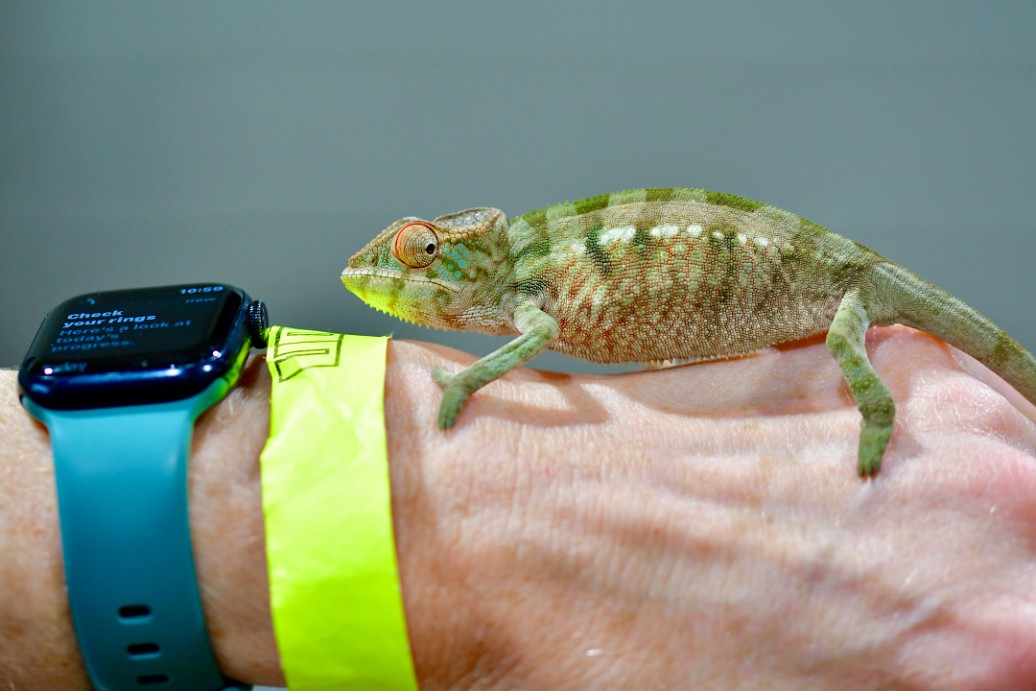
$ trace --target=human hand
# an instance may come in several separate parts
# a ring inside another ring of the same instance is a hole
[[[898,404],[897,428],[881,474],[871,482],[856,476],[855,457],[860,418],[822,341],[738,360],[623,375],[573,377],[522,370],[478,392],[455,429],[444,436],[434,425],[438,398],[429,373],[445,353],[439,349],[397,342],[393,357],[407,350],[406,364],[390,369],[387,408],[394,506],[405,601],[421,688],[567,689],[808,688],[1032,688],[1036,681],[1036,432],[1034,408],[973,360],[917,331],[895,328],[872,331],[868,350]],[[449,351],[446,356],[464,365],[468,358]]]

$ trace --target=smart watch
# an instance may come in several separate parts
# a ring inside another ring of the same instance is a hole
[[[194,420],[232,388],[251,348],[264,348],[268,321],[264,304],[235,287],[215,282],[91,293],[66,300],[45,316],[18,374],[22,405],[49,429],[53,452],[65,574],[76,637],[92,684],[99,691],[131,689],[203,691],[250,688],[222,677],[207,634],[198,589],[188,523],[188,452]]]

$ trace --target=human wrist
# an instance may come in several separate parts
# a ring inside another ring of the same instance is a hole
[[[222,672],[228,677],[251,683],[276,686],[284,683],[271,624],[258,460],[268,435],[270,380],[264,362],[251,360],[231,393],[199,418],[193,432],[189,468],[189,511],[198,583],[209,634]],[[5,481],[0,487],[0,618],[0,680],[17,688],[87,688],[88,682],[72,626],[65,587],[51,448],[46,427],[33,421],[18,403],[15,371],[0,370],[0,431],[8,446],[0,451],[0,465]],[[414,655],[424,663],[417,676],[437,679],[457,661],[471,654],[471,640],[459,634],[450,646],[443,646],[436,626],[447,620],[458,634],[472,630],[471,607],[450,608],[446,603],[463,601],[463,593],[452,592],[443,599],[441,586],[454,591],[460,581],[451,571],[453,563],[428,547],[420,523],[427,521],[428,495],[447,496],[466,483],[465,474],[477,472],[477,459],[470,453],[457,454],[466,463],[452,465],[451,472],[435,478],[449,486],[430,488],[416,481],[428,468],[443,469],[441,462],[458,441],[413,420],[433,420],[436,386],[429,377],[412,377],[436,351],[425,346],[390,342],[386,405],[394,527],[397,537],[404,604],[408,618],[426,617],[432,626],[410,625]],[[444,518],[447,527],[456,521],[452,513]]]
[[[195,426],[190,461],[189,503],[191,531],[199,587],[207,628],[220,669],[229,678],[260,685],[283,685],[270,614],[260,482],[259,455],[268,436],[270,379],[264,362],[255,357],[248,362],[238,382],[225,399],[201,416]]]
[[[259,363],[251,363],[237,388],[199,420],[192,439],[189,488],[191,528],[201,598],[215,654],[225,675],[254,683],[278,683],[280,679],[268,608],[262,518],[258,484],[258,453],[265,439],[268,382]],[[0,506],[0,598],[0,679],[16,688],[87,688],[88,682],[72,627],[65,585],[51,451],[46,428],[32,421],[18,403],[15,371],[0,371],[0,430],[6,443],[0,457],[4,480],[0,490],[5,495]]]

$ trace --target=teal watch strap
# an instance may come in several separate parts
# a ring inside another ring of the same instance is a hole
[[[210,691],[223,688],[248,689],[223,679],[213,653],[202,612],[191,546],[188,513],[188,454],[194,419],[226,392],[230,384],[221,378],[195,397],[169,403],[86,410],[48,410],[22,399],[29,411],[48,426],[52,442],[66,579],[75,630],[93,687],[99,691],[134,689]]]

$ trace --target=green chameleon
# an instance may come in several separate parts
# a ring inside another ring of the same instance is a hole
[[[1003,377],[1030,401],[1036,402],[1036,359],[1013,339],[973,308],[865,247],[788,212],[736,196],[695,189],[635,189],[556,205],[509,220],[498,208],[472,208],[427,221],[411,217],[396,220],[353,257],[341,275],[345,286],[368,304],[402,319],[434,327],[519,336],[459,373],[437,370],[433,375],[444,391],[438,422],[443,430],[452,427],[468,398],[480,388],[532,359],[546,348],[600,363],[711,359],[736,355],[825,332],[827,345],[840,366],[862,416],[857,469],[864,478],[878,472],[894,426],[895,406],[888,390],[871,365],[864,346],[868,326],[899,323],[924,330],[969,353]]]

